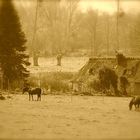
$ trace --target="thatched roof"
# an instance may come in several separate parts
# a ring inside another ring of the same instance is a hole
[[[99,69],[100,69],[105,66],[106,66],[113,69],[117,72],[119,71],[118,75],[122,75],[122,74],[124,70],[125,69],[134,70],[133,77],[131,76],[133,79],[133,81],[139,81],[140,83],[140,59],[139,57],[133,58],[135,57],[127,57],[127,66],[126,68],[122,67],[121,66],[116,69],[115,68],[117,64],[116,57],[108,57],[104,58],[100,57],[95,57],[97,58],[89,58],[89,61],[80,69],[78,74],[76,75],[72,81],[75,82],[83,82],[87,80],[91,77],[89,73],[89,71],[92,67],[93,71],[93,72],[96,76],[98,73]]]
[[[89,71],[92,67],[94,73],[95,73],[96,76],[100,68],[104,66],[109,66],[107,67],[113,68],[115,66],[116,62],[115,58],[90,58],[88,62],[86,62],[86,64],[80,69],[78,74],[74,77],[73,82],[82,82],[89,78],[90,77],[89,72]]]

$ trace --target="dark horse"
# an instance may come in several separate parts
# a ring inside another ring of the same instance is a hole
[[[139,108],[140,102],[140,96],[135,96],[137,97],[133,97],[130,102],[129,104],[129,108],[131,111],[133,104],[135,106],[135,110],[137,108]]]
[[[28,92],[29,96],[29,102],[32,96],[32,100],[34,100],[33,97],[33,95],[37,95],[37,101],[41,101],[41,88],[34,88],[32,89],[28,87],[24,87],[26,88],[23,88],[23,94],[26,92]]]

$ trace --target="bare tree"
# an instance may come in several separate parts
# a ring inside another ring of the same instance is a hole
[[[94,11],[93,9],[88,9],[86,19],[86,23],[87,29],[89,33],[90,42],[90,46],[91,56],[94,56],[92,55],[96,56],[98,49],[96,43],[97,26],[98,18],[98,11]]]

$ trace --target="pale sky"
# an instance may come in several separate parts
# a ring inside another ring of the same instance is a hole
[[[92,8],[96,9],[102,12],[106,12],[113,13],[117,11],[117,0],[81,0],[80,6],[83,11],[86,11],[86,9],[91,8]],[[128,12],[135,13],[140,12],[140,0],[120,0],[120,9],[123,9],[123,11]]]
[[[81,0],[79,4],[81,10],[84,11],[85,11],[90,8],[96,9],[102,12],[107,12],[111,14],[117,11],[117,0]],[[123,9],[123,11],[128,12],[135,13],[140,12],[140,0],[120,0],[120,9]],[[25,5],[23,6],[27,8],[33,5],[34,3],[35,5],[36,0],[15,0],[16,4]]]

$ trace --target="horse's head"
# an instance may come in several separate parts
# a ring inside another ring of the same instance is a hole
[[[133,97],[130,102],[129,105],[129,110],[131,110],[134,103],[135,97]]]
[[[29,92],[30,88],[28,87],[24,87],[23,90],[22,94],[23,93],[24,95],[25,92]]]

